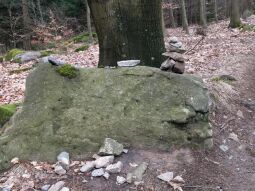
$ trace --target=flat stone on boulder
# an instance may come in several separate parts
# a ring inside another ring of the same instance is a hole
[[[191,145],[204,147],[205,141],[212,137],[209,133],[210,127],[208,121],[208,92],[201,79],[187,74],[181,75],[162,71],[156,68],[143,66],[129,67],[120,67],[115,69],[93,68],[81,68],[77,73],[77,77],[72,79],[67,78],[56,72],[56,67],[49,64],[39,64],[28,77],[26,83],[25,99],[21,109],[12,118],[0,135],[0,170],[10,167],[12,158],[17,157],[21,160],[56,162],[57,155],[64,150],[72,154],[73,159],[86,155],[91,156],[91,152],[96,153],[103,144],[105,138],[111,137],[121,143],[140,148],[168,150],[172,145]]]

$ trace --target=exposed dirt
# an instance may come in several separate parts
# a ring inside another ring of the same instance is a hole
[[[252,106],[255,101],[255,34],[242,34],[242,39],[235,37],[236,32],[231,31],[227,31],[225,36],[213,41],[213,37],[221,34],[209,34],[205,41],[186,57],[188,65],[188,72],[200,75],[205,81],[212,96],[214,104],[211,110],[210,120],[214,131],[214,147],[210,150],[185,149],[171,148],[168,152],[150,151],[130,148],[129,152],[116,159],[116,161],[121,160],[124,164],[124,169],[119,175],[124,175],[133,168],[128,164],[134,162],[138,164],[145,161],[149,163],[149,166],[144,177],[143,183],[138,186],[128,184],[120,185],[116,185],[116,175],[112,175],[108,181],[103,178],[97,178],[91,179],[89,174],[82,174],[77,171],[80,167],[82,163],[78,162],[63,176],[55,175],[52,170],[52,166],[48,164],[42,163],[42,170],[35,169],[33,165],[29,163],[24,163],[17,165],[11,170],[1,175],[0,182],[2,183],[6,181],[6,177],[19,177],[14,187],[17,190],[28,190],[29,186],[39,190],[42,185],[55,183],[60,180],[65,181],[67,187],[74,191],[125,191],[129,190],[162,191],[169,191],[173,190],[171,186],[155,178],[162,172],[171,171],[176,175],[181,175],[187,183],[182,187],[184,191],[209,191],[213,190],[222,191],[255,191],[255,111]],[[217,49],[223,46],[219,40],[223,40],[227,37],[229,41],[234,41],[229,45],[225,45],[230,48],[241,41],[242,46],[248,48],[238,52],[234,47],[230,55]],[[184,44],[194,44],[200,37],[193,34],[190,38],[177,29],[168,33],[172,36],[174,35],[180,37]],[[213,80],[214,77],[221,74],[227,74],[234,77],[238,80],[233,82],[228,82]],[[239,139],[239,143],[228,138],[230,133],[235,133]],[[227,145],[229,150],[224,152],[220,149],[220,145]],[[211,45],[207,49],[215,53],[206,52],[207,42]],[[21,178],[22,174],[31,174],[30,178],[25,177]],[[226,24],[222,24],[222,30],[226,30]],[[198,55],[209,54],[202,57]],[[25,189],[24,185],[28,185]]]

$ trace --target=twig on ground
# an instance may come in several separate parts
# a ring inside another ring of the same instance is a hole
[[[220,165],[220,163],[212,160],[206,157],[205,158],[206,160],[213,163],[213,164]]]
[[[233,118],[228,119],[220,128],[219,134],[226,129],[228,123],[236,119],[234,118],[236,117],[231,117]]]
[[[205,38],[205,36],[201,36],[203,37],[195,44],[195,46],[188,50],[184,53],[185,55],[192,51],[193,50],[202,42],[203,42],[203,41]]]

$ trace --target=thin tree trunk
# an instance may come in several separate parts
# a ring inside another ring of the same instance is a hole
[[[23,19],[24,33],[23,45],[25,50],[31,49],[31,44],[30,40],[31,41],[29,33],[30,33],[30,25],[31,23],[29,15],[28,2],[27,0],[22,0],[22,15]]]
[[[42,11],[41,4],[40,0],[37,0],[37,4],[38,10],[40,14],[41,25],[42,24],[44,24],[43,14]]]
[[[184,0],[180,0],[181,8],[182,22],[183,30],[185,30],[187,34],[189,34],[188,23],[187,17],[186,13],[185,2]]]
[[[239,0],[232,0],[231,3],[231,12],[230,23],[229,27],[234,28],[236,28],[240,26],[241,24],[240,15],[239,4]]]
[[[171,7],[169,11],[170,16],[170,20],[171,24],[170,22],[171,26],[171,27],[176,28],[176,25],[174,15],[173,10]]]
[[[218,1],[216,0],[214,0],[214,13],[215,21],[218,22]]]
[[[162,27],[162,13],[161,0],[149,0],[151,1],[139,0],[126,1],[120,0],[114,0],[102,1],[88,0],[98,36],[100,53],[99,63],[99,67],[112,66],[117,66],[117,61],[134,59],[141,60],[141,64],[155,67],[159,67],[164,59],[162,53],[165,51]]]
[[[200,25],[204,28],[206,28],[207,27],[206,8],[205,0],[199,0],[200,6],[199,5],[200,9]]]
[[[89,42],[92,43],[93,43],[93,37],[91,23],[91,16],[90,9],[88,3],[88,1],[86,0],[86,5],[87,19],[87,26],[89,34]]]

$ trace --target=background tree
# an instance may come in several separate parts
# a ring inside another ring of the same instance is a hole
[[[162,13],[161,0],[154,0],[146,1],[136,0],[130,1],[116,0],[100,1],[88,0],[98,36],[100,54],[99,63],[99,67],[112,66],[116,66],[118,61],[123,60],[136,59],[141,60],[142,64],[148,66],[159,67],[164,59],[162,53],[165,51],[162,27]]]
[[[240,26],[241,24],[240,15],[239,4],[239,0],[231,0],[231,9],[230,24],[229,26],[232,28],[236,28]]]
[[[183,0],[179,0],[180,2],[181,8],[182,22],[183,30],[185,30],[187,34],[189,34],[188,23],[186,12],[185,1]]]
[[[207,21],[206,8],[206,4],[205,0],[199,0],[199,6],[200,10],[199,8],[200,20],[200,25],[204,28],[208,27],[207,26]]]
[[[31,22],[30,18],[29,13],[28,1],[26,0],[22,0],[22,13],[24,29],[24,36],[23,43],[24,49],[28,50],[31,49],[31,43],[30,39],[31,35],[30,34]]]

